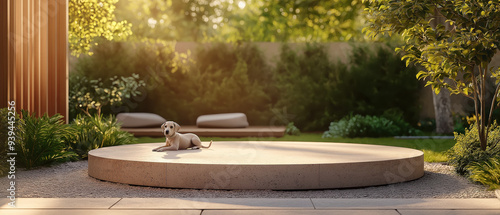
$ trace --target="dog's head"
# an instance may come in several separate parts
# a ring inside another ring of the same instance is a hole
[[[175,133],[179,131],[180,127],[180,125],[175,122],[171,121],[166,121],[168,122],[163,123],[161,127],[164,135],[167,137],[171,137],[171,136],[175,135]]]

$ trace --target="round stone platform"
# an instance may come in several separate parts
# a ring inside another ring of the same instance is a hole
[[[324,189],[358,187],[381,185],[396,183],[418,179],[424,175],[423,151],[406,148],[361,144],[304,142],[246,141],[222,141],[213,143],[210,149],[157,152],[152,152],[153,149],[165,143],[153,143],[117,146],[97,149],[89,152],[88,161],[88,172],[90,176],[102,180],[137,185],[160,187],[206,189],[261,189],[284,190]],[[205,141],[202,145],[209,145]]]

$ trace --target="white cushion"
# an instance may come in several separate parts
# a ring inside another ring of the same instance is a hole
[[[119,113],[116,117],[117,121],[120,123],[122,127],[132,128],[149,127],[160,127],[167,120],[162,117],[156,114],[150,113]]]
[[[217,114],[203,115],[198,117],[196,123],[198,127],[213,128],[244,128],[249,126],[246,115],[243,113],[225,113],[223,114]]]

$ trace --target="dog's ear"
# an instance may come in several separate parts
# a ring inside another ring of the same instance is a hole
[[[164,134],[165,131],[165,126],[166,122],[161,125],[161,127]]]
[[[174,131],[177,132],[179,131],[181,127],[180,126],[178,123],[174,122]]]

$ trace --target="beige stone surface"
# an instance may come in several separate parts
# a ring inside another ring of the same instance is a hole
[[[1,211],[1,215],[199,215],[203,212],[200,210],[124,210],[120,211],[106,210],[80,210],[76,209],[66,210],[35,210],[24,209],[20,210],[5,210]]]
[[[402,215],[423,215],[421,214],[430,215],[498,215],[500,214],[500,210],[484,210],[480,209],[470,210],[460,210],[452,209],[454,210],[449,209],[451,210],[398,210],[398,212]]]
[[[494,198],[489,199],[359,199],[355,200],[351,199],[312,199],[313,204],[315,205],[316,209],[336,209],[340,208],[345,209],[409,209],[419,210],[424,208],[428,210],[434,209],[435,210],[450,210],[454,209],[469,210],[500,210],[500,200]]]
[[[208,198],[192,198],[188,199],[166,198],[128,198],[122,200],[112,207],[112,209],[129,209],[133,208],[138,209],[166,209],[170,210],[187,209],[221,210],[225,209],[258,210],[267,209],[314,209],[310,199],[305,198],[289,199],[274,199],[264,198],[260,199],[256,198],[216,198],[212,199]]]
[[[120,198],[72,198],[68,199],[64,198],[17,198],[15,204],[17,209],[76,209],[107,209],[120,200]],[[13,208],[7,204],[10,202],[8,199],[3,198],[0,202],[0,209],[11,209]]]
[[[208,210],[204,211],[202,215],[256,215],[254,214],[267,215],[401,215],[395,210],[378,210],[374,211],[360,210],[260,210],[257,212],[253,210]]]
[[[106,210],[77,210],[73,209],[69,210],[35,210],[24,209],[20,210],[6,210],[2,211],[2,215],[200,215],[202,210],[124,210],[120,211]]]
[[[131,184],[151,186],[182,188],[211,189],[266,189],[285,190],[338,188],[367,186],[396,183],[416,179],[424,175],[423,152],[406,148],[359,144],[303,142],[245,141],[222,141],[213,143],[210,149],[157,152],[150,151],[164,143],[139,144],[102,148],[89,152],[89,175],[96,178],[109,181]]]

